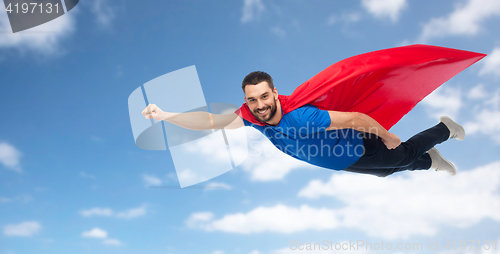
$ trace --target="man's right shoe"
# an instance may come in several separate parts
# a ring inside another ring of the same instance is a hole
[[[464,139],[465,137],[465,131],[463,127],[459,124],[455,122],[450,118],[446,116],[442,116],[441,118],[440,116],[440,122],[443,122],[447,127],[450,130],[450,134],[449,139],[454,138],[460,141]]]
[[[443,157],[436,148],[432,148],[426,152],[430,155],[432,162],[431,168],[433,168],[437,171],[444,171],[453,176],[457,173],[455,166],[450,162]]]

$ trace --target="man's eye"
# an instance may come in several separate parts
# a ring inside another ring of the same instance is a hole
[[[266,99],[267,98],[267,94],[266,96],[263,96],[263,99]]]

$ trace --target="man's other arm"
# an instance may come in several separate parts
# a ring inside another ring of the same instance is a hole
[[[154,104],[149,104],[142,112],[146,119],[154,119],[158,121],[166,121],[187,129],[194,130],[223,129],[236,129],[244,126],[243,120],[236,113],[226,114],[213,114],[206,112],[171,113],[162,111],[159,107]]]
[[[400,145],[401,141],[399,137],[394,134],[389,132],[375,120],[369,116],[365,114],[357,112],[348,112],[332,111],[328,111],[329,115],[330,115],[331,123],[327,130],[340,129],[351,128],[359,131],[372,133],[380,137],[384,143],[389,149],[393,149]]]

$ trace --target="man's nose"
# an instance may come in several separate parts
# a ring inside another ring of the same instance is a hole
[[[260,100],[258,100],[257,103],[257,109],[261,109],[265,106],[263,102]]]

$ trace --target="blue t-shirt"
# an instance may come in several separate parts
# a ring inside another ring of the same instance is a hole
[[[243,119],[246,126],[252,126],[264,134],[278,149],[291,156],[298,159],[318,166],[336,170],[342,170],[352,165],[362,156],[364,151],[362,138],[358,130],[350,129],[326,130],[332,122],[327,110],[321,110],[314,106],[307,104],[282,116],[280,123],[275,126],[266,125],[260,126]]]

